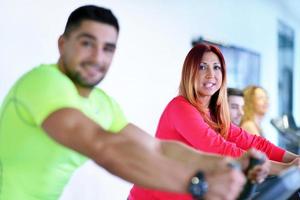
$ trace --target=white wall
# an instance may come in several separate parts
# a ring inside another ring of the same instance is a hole
[[[75,8],[86,3],[93,3],[111,8],[120,20],[121,29],[118,46],[113,64],[107,77],[100,85],[120,103],[129,119],[152,134],[154,133],[161,112],[169,100],[177,94],[182,63],[184,58],[191,46],[191,41],[201,35],[206,38],[250,49],[261,54],[261,85],[268,90],[271,101],[271,109],[265,121],[265,128],[267,135],[272,141],[277,142],[275,131],[269,124],[270,117],[277,116],[277,20],[280,19],[291,25],[296,30],[295,85],[295,114],[299,124],[299,117],[300,105],[296,101],[299,97],[300,77],[300,60],[297,56],[300,52],[300,24],[273,0],[262,1],[258,0],[249,1],[229,0],[197,0],[181,1],[167,0],[163,1],[155,0],[150,1],[128,0],[78,1],[72,0],[62,1],[56,0],[48,1],[26,0],[22,1],[12,0],[1,0],[0,15],[0,45],[1,64],[0,69],[0,101],[2,101],[9,88],[20,75],[39,64],[56,62],[58,57],[57,44],[57,39],[63,31],[69,13]],[[90,196],[94,195],[106,199],[111,199],[103,193],[112,192],[114,199],[125,199],[127,191],[130,186],[116,179],[110,181],[109,176],[102,170],[96,170],[94,165],[90,162],[77,172],[64,195],[63,199],[97,199]],[[79,186],[84,179],[86,187]],[[93,181],[87,177],[94,177]],[[83,192],[72,192],[75,190]]]

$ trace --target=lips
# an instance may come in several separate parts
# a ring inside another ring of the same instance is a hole
[[[82,63],[82,67],[87,75],[90,76],[94,76],[100,73],[105,73],[105,67],[95,63],[89,62],[84,62],[86,63]]]
[[[210,88],[216,85],[215,83],[207,82],[209,83],[205,83],[202,85],[206,88]]]
[[[86,73],[90,76],[94,76],[102,72],[103,71],[96,67],[86,67],[85,69]]]

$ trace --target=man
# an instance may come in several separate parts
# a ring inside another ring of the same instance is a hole
[[[73,11],[69,18],[64,32],[58,41],[58,45],[60,56],[57,64],[38,66],[20,78],[12,88],[6,97],[0,110],[0,199],[27,200],[57,200],[73,172],[89,158],[110,172],[126,180],[144,187],[185,193],[189,192],[196,197],[203,196],[209,199],[234,199],[239,193],[245,181],[245,177],[240,171],[228,166],[231,162],[229,159],[198,153],[182,144],[175,142],[160,141],[153,138],[142,130],[127,121],[117,103],[103,91],[94,87],[104,78],[111,63],[116,47],[119,29],[117,20],[110,10],[94,6],[84,6]],[[249,160],[247,156],[241,159],[244,169]],[[209,186],[206,192],[207,182]]]
[[[244,104],[244,100],[243,91],[239,89],[235,88],[228,88],[227,90],[228,100],[230,115],[231,122],[238,126],[240,125],[241,119],[244,113],[243,108]]]

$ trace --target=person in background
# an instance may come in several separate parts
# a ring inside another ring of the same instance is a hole
[[[204,195],[210,199],[235,199],[241,190],[245,182],[245,178],[241,171],[232,167],[232,160],[228,158],[200,153],[178,142],[164,141],[155,139],[133,124],[128,122],[117,102],[102,90],[95,87],[105,76],[111,64],[116,48],[119,31],[119,25],[117,20],[110,10],[92,5],[76,8],[69,17],[64,32],[58,39],[59,58],[57,64],[42,64],[24,75],[15,83],[5,98],[0,110],[0,199],[13,200],[54,200],[58,199],[73,172],[90,158],[94,160],[97,164],[117,176],[141,186],[146,187],[193,194],[197,198]],[[245,166],[250,161],[247,153],[239,162]],[[201,194],[194,192],[203,189]],[[207,188],[204,183],[209,184]]]
[[[156,133],[157,138],[168,140],[176,140],[188,145],[200,151],[222,155],[237,157],[241,156],[244,152],[251,148],[255,148],[265,153],[271,161],[270,174],[277,174],[288,167],[294,165],[299,166],[299,156],[294,154],[274,145],[269,141],[262,137],[250,134],[244,130],[230,122],[230,118],[227,98],[226,75],[226,67],[224,58],[220,50],[216,46],[203,43],[195,46],[190,50],[185,59],[183,66],[181,80],[179,88],[179,95],[172,99],[166,107],[161,116]],[[179,200],[191,199],[192,196],[165,192],[155,190],[150,190],[134,185],[130,192],[130,200],[137,200],[141,199],[146,200],[158,199],[165,200]],[[261,171],[260,165],[258,168],[254,168],[251,172]],[[260,182],[263,180],[255,180]]]
[[[257,135],[263,136],[263,131],[261,127],[261,123],[268,110],[269,106],[269,101],[267,93],[262,87],[252,85],[245,88],[243,94],[244,92],[244,102],[245,100],[244,108],[244,114],[242,118],[240,126],[245,130],[252,134]]]
[[[261,123],[268,110],[269,106],[269,99],[266,90],[259,86],[252,85],[247,87],[246,87],[243,92],[245,104],[244,105],[244,114],[242,118],[240,126],[242,128],[250,133],[257,135],[263,136],[263,131],[261,127]],[[269,182],[276,181],[276,176],[272,176],[267,179],[266,183],[264,183],[257,188],[259,193],[261,189],[262,188],[263,188],[265,184],[269,184]],[[290,197],[289,200],[293,200],[300,199],[300,191],[298,191]]]
[[[237,126],[239,126],[241,121],[241,119],[244,113],[243,108],[244,104],[244,100],[243,91],[239,89],[235,88],[227,88],[227,94],[229,110],[230,118],[231,122]]]

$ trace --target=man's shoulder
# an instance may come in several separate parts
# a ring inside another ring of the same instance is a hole
[[[59,71],[57,66],[54,64],[42,64],[35,67],[25,74],[23,77],[34,77],[43,79],[44,78],[50,76],[62,76],[63,74]]]
[[[67,84],[71,84],[71,82],[66,75],[59,71],[57,65],[53,64],[42,64],[40,65],[35,67],[28,72],[26,73],[18,80],[17,85],[24,85],[22,84],[29,85],[36,85],[35,88],[38,85],[47,85],[61,85],[61,86],[66,83]]]
[[[57,66],[52,64],[53,65],[40,65],[34,68],[25,74],[16,82],[11,90],[15,97],[22,97],[31,95],[35,96],[38,94],[46,96],[53,94],[57,96],[71,94],[75,93],[73,96],[77,94],[76,88],[71,80],[58,69]]]

